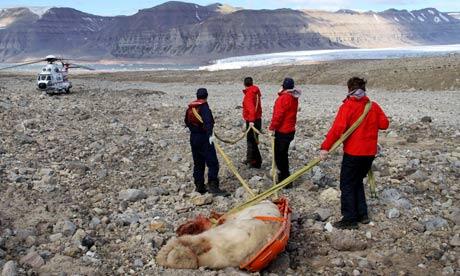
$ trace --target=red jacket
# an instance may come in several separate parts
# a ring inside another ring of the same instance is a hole
[[[295,130],[297,116],[298,104],[298,97],[300,96],[300,92],[296,90],[284,90],[277,94],[279,95],[276,101],[274,106],[272,120],[269,129],[275,131],[285,134],[294,132]]]
[[[262,115],[261,94],[261,93],[258,87],[253,85],[254,86],[247,87],[244,91],[243,89],[244,96],[242,106],[243,104],[243,116],[244,120],[251,122],[253,122],[258,119],[261,119]]]
[[[350,155],[359,156],[375,156],[377,152],[378,130],[386,130],[389,126],[389,122],[387,117],[381,108],[377,103],[372,102],[372,106],[367,115],[358,128],[350,135],[348,139],[344,141],[344,152]],[[360,99],[353,97],[349,97],[345,99],[336,116],[335,120],[324,141],[321,146],[321,149],[329,151],[332,146],[351,125],[360,117],[364,110],[366,103],[370,100],[366,95]]]

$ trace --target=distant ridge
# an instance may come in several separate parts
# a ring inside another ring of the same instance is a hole
[[[204,61],[232,56],[299,50],[343,48],[370,48],[460,43],[460,22],[458,13],[443,13],[433,8],[412,11],[391,9],[381,12],[358,12],[351,10],[340,10],[336,12],[285,9],[271,10],[246,10],[219,3],[204,6],[176,1],[169,1],[151,8],[142,9],[130,16],[101,16],[89,14],[70,8],[14,8],[0,10],[0,61],[25,59],[35,57],[41,57],[51,53],[66,55],[74,57],[86,57],[100,59],[133,59],[187,62]]]

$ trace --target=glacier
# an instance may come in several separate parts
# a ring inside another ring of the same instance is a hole
[[[378,59],[393,59],[413,57],[424,57],[446,55],[452,53],[460,53],[460,44],[452,45],[411,46],[394,48],[360,49],[317,50],[285,52],[234,57],[220,59],[215,61],[209,65],[199,67],[200,70],[216,71],[220,70],[239,69],[249,67],[256,67],[274,65],[293,65],[301,63],[330,61],[337,60],[355,60]]]

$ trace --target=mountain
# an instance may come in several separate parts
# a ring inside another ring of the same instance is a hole
[[[0,60],[14,60],[45,56],[52,53],[59,55],[105,59],[124,59],[194,61],[208,61],[212,59],[240,55],[311,49],[350,48],[369,48],[432,44],[445,44],[460,43],[460,20],[450,15],[431,8],[414,11],[398,10],[392,9],[381,12],[358,12],[350,10],[340,10],[336,12],[282,9],[274,10],[246,10],[218,3],[206,6],[174,1],[170,1],[154,7],[140,10],[133,15],[108,17],[93,15],[69,8],[17,8],[0,10]]]

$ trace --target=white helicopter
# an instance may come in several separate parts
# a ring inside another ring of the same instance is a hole
[[[0,70],[4,70],[18,67],[37,63],[46,61],[47,63],[42,69],[37,78],[37,90],[43,91],[48,94],[61,93],[70,93],[70,88],[72,88],[72,83],[68,79],[68,70],[71,68],[80,68],[88,70],[95,70],[89,67],[73,63],[69,63],[70,59],[59,58],[52,55],[49,55],[42,59],[28,62],[16,65],[0,68]],[[61,63],[61,66],[55,63],[58,61]]]

